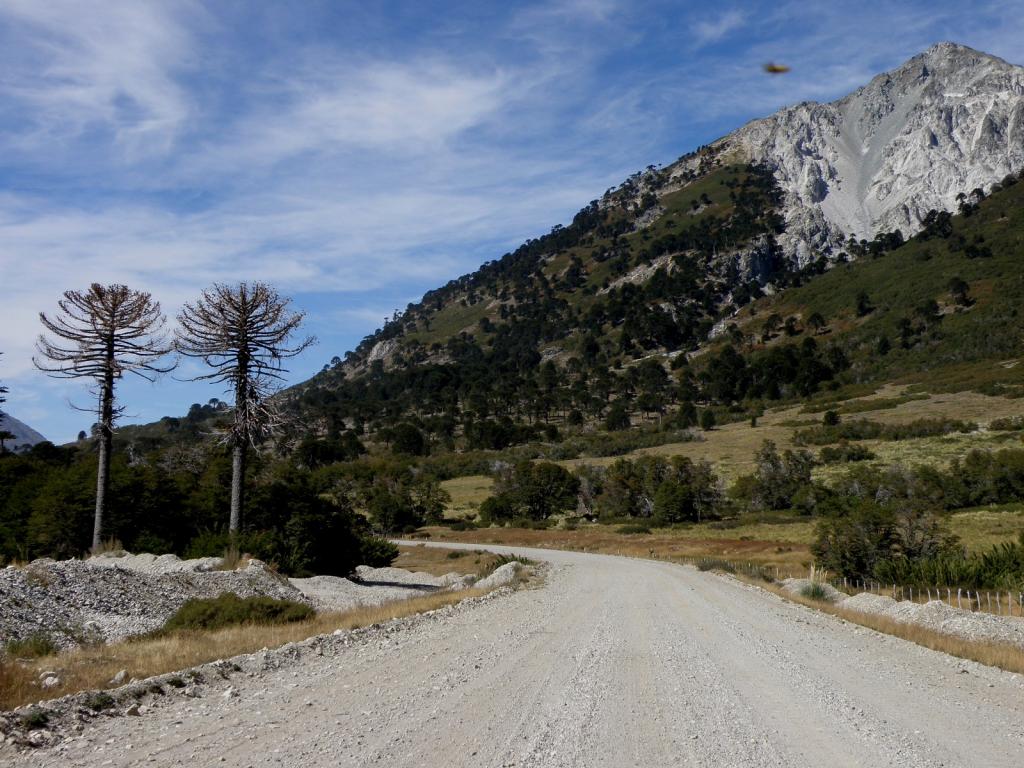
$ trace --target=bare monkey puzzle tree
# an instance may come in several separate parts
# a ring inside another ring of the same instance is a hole
[[[116,284],[106,286],[94,283],[85,291],[66,291],[58,302],[59,312],[51,318],[40,312],[40,320],[53,339],[41,334],[36,345],[40,356],[32,358],[36,367],[56,378],[88,378],[96,383],[99,448],[95,515],[92,547],[100,546],[108,491],[113,424],[124,410],[115,405],[115,384],[126,373],[132,373],[151,381],[159,374],[172,370],[174,366],[161,367],[156,362],[173,348],[164,332],[166,320],[158,303],[147,293]]]
[[[298,355],[316,341],[313,337],[308,337],[291,346],[287,346],[305,317],[304,313],[289,310],[290,299],[281,297],[271,286],[258,282],[251,284],[243,282],[235,286],[216,284],[206,290],[194,304],[186,304],[178,315],[177,348],[182,355],[201,359],[214,371],[193,379],[222,382],[235,394],[235,402],[232,425],[226,436],[232,450],[232,480],[229,531],[233,536],[239,531],[243,504],[243,485],[248,446],[255,446],[273,432],[280,421],[269,398],[286,371],[282,366],[283,360]]]

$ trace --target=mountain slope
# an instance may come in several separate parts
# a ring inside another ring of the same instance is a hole
[[[858,240],[899,229],[898,239],[918,232],[929,210],[957,210],[960,194],[987,189],[1024,165],[1024,69],[954,43],[941,43],[830,105],[803,103],[752,123],[660,170],[650,166],[580,211],[572,222],[426,295],[351,352],[338,373],[357,376],[378,360],[386,367],[451,362],[455,357],[447,347],[454,338],[487,348],[511,334],[519,347],[532,346],[544,358],[569,359],[575,340],[595,336],[608,358],[637,349],[691,350],[766,286],[775,291],[793,282],[795,273],[819,273],[846,254],[856,256]],[[670,296],[655,290],[643,306],[631,294],[629,315],[601,310],[626,294],[679,274],[682,263],[696,270],[695,284]],[[728,221],[736,213],[736,183],[746,174],[774,181],[738,228]],[[522,314],[531,302],[544,327],[529,343],[521,338]],[[682,334],[670,332],[669,325],[683,326]]]
[[[17,451],[25,450],[39,443],[46,441],[45,437],[9,414],[0,414],[0,431],[7,431],[14,435],[14,439],[6,441],[5,446],[8,450]]]
[[[986,187],[1024,166],[1024,68],[948,41],[936,45],[892,71],[876,76],[870,83],[838,101],[826,104],[805,102],[749,124],[712,145],[712,151],[728,157],[770,164],[786,198],[782,211],[788,227],[781,244],[806,264],[817,251],[837,252],[849,235],[869,239],[879,232],[900,229],[906,235],[915,234],[929,209],[954,210],[958,193]]]

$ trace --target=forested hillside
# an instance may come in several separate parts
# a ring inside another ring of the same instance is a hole
[[[416,429],[427,446],[495,449],[568,430],[619,429],[656,418],[661,425],[684,428],[696,424],[700,407],[714,409],[719,419],[755,413],[767,402],[810,396],[822,389],[889,381],[927,382],[930,387],[1015,391],[1021,374],[1009,359],[1021,351],[1016,312],[1024,287],[1018,264],[1024,235],[1023,187],[1012,174],[988,193],[979,189],[962,195],[958,213],[932,211],[919,234],[908,240],[899,232],[881,233],[872,241],[850,239],[831,270],[824,257],[801,269],[780,258],[772,242],[782,225],[773,210],[778,194],[764,169],[723,167],[667,194],[648,191],[658,172],[641,175],[631,195],[648,199],[646,205],[591,205],[572,223],[433,293],[365,341],[356,352],[293,391],[293,408],[324,435],[353,430],[387,439],[393,428]]]

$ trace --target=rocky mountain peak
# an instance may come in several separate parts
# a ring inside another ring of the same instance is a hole
[[[957,193],[987,187],[1024,166],[1024,68],[953,42],[941,42],[841,99],[827,104],[804,102],[748,124],[712,145],[716,151],[771,165],[784,192],[787,232],[780,244],[802,264],[820,252],[836,255],[849,235],[869,239],[878,233],[900,229],[905,236],[915,233],[929,209],[955,210]]]

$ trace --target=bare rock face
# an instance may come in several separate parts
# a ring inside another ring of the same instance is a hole
[[[958,193],[987,188],[1010,173],[1024,169],[1024,68],[957,44],[944,41],[836,102],[824,104],[804,102],[750,123],[711,146],[719,156],[770,164],[786,196],[784,215],[788,229],[779,242],[785,253],[803,265],[818,253],[837,255],[848,235],[870,239],[877,233],[899,229],[907,236],[915,234],[929,209],[956,211]]]

